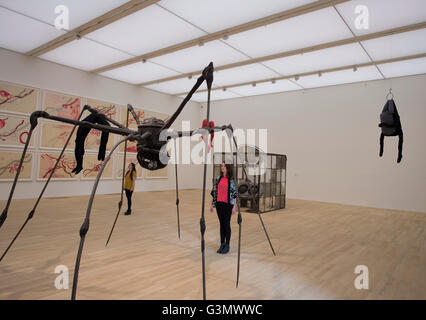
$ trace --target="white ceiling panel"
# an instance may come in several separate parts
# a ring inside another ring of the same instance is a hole
[[[59,15],[55,13],[55,8],[59,5],[64,5],[68,7],[69,11],[69,22],[70,26],[69,30],[73,29],[127,2],[129,0],[46,0],[31,1],[27,0],[0,0],[0,5],[28,16],[47,23],[53,26],[55,19]]]
[[[216,86],[223,86],[231,84],[239,83],[258,80],[266,79],[270,78],[277,77],[277,74],[271,71],[265,67],[259,64],[253,64],[245,66],[224,70],[218,71],[214,73],[214,77],[213,84]]]
[[[212,91],[211,92],[211,101],[228,99],[241,97],[241,96],[228,90],[226,91],[218,90],[214,90]],[[199,102],[207,102],[207,92],[203,92],[199,93],[195,93],[190,100],[194,101]],[[183,98],[186,96],[181,96],[179,97]]]
[[[114,79],[126,82],[133,84],[137,84],[162,78],[167,77],[178,75],[178,73],[164,67],[148,62],[145,63],[139,62],[133,64],[101,73],[101,75]]]
[[[0,47],[19,52],[24,53],[36,48],[53,39],[64,34],[64,31],[57,30],[57,29],[42,22],[37,21],[6,9],[0,7],[0,28],[1,32],[0,39]]]
[[[129,55],[95,42],[83,38],[80,40],[71,42],[46,53],[40,56],[40,58],[51,61],[68,66],[87,71],[91,70],[126,59],[131,58],[131,56]]]
[[[374,65],[370,67],[366,67],[360,68],[355,73],[352,69],[350,70],[346,70],[328,73],[324,73],[320,78],[318,75],[306,76],[300,78],[297,82],[305,88],[321,87],[341,84],[373,80],[382,79],[382,77]]]
[[[283,75],[289,75],[313,71],[342,66],[351,65],[368,62],[371,60],[359,44],[356,43],[312,52],[305,53],[302,55],[293,56],[267,61],[262,63]]]
[[[359,35],[376,32],[406,25],[418,23],[426,21],[426,0],[353,0],[348,2],[337,5],[336,7],[355,34]],[[356,21],[360,21],[361,12],[367,12],[363,9],[357,13],[355,12],[356,8],[363,8],[359,6],[365,6],[368,10],[368,29],[363,28],[359,29],[356,25]]]
[[[394,35],[362,42],[364,47],[374,60],[380,60],[417,54],[426,53],[426,29],[418,30]]]
[[[198,78],[194,77],[191,79],[185,78],[169,81],[151,85],[145,87],[153,90],[162,92],[170,94],[175,94],[183,92],[189,92],[195,84],[197,79]],[[200,87],[200,89],[206,89],[206,86],[204,82]]]
[[[281,92],[299,90],[302,88],[292,82],[288,80],[279,80],[274,83],[271,82],[259,83],[254,87],[252,85],[248,85],[239,87],[235,87],[231,88],[232,92],[239,94],[243,96],[249,96],[265,94]]]
[[[190,24],[161,8],[154,5],[137,12],[89,34],[87,38],[92,39],[135,55],[146,53],[205,35],[206,34]]]
[[[252,57],[259,57],[285,51],[292,50],[351,37],[354,37],[345,24],[337,13],[333,8],[328,8],[313,12],[269,25],[231,36],[226,41],[231,45]]]
[[[214,41],[203,44],[205,45],[201,47],[197,46],[178,51],[173,53],[150,59],[150,61],[160,64],[181,72],[186,73],[204,69],[212,60],[215,65],[219,66],[248,59],[246,56],[231,48],[220,41]]]
[[[409,60],[399,62],[377,65],[382,72],[387,78],[404,76],[406,76],[418,74],[422,74],[426,73],[426,58],[417,59]]]
[[[268,16],[279,12],[288,10],[310,3],[317,1],[315,0],[266,0],[217,0],[211,1],[189,0],[162,0],[159,5],[171,11],[209,33],[215,32],[241,24]]]

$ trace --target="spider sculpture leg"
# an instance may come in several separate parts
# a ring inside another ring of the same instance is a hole
[[[21,171],[23,163],[28,147],[32,134],[34,130],[37,125],[37,117],[35,117],[33,112],[30,118],[30,125],[31,125],[27,138],[24,148],[17,170],[12,186],[6,205],[0,217],[0,228],[1,228],[5,221],[7,217],[8,210],[12,199],[19,175]]]
[[[174,141],[175,157],[175,169],[176,187],[176,204],[177,216],[178,234],[179,240],[180,238],[180,229],[179,204],[179,194],[178,179],[178,175],[177,156],[177,152],[176,141]]]
[[[104,169],[111,157],[116,148],[122,143],[128,140],[136,139],[137,135],[133,134],[126,137],[117,143],[115,145],[110,152],[102,164],[95,181],[91,194],[89,201],[85,219],[80,229],[80,242],[78,251],[75,265],[73,283],[71,300],[75,300],[76,296],[78,281],[79,270],[84,243],[86,235],[89,229],[90,221],[90,216],[93,202],[96,192],[99,181],[102,175]]]
[[[124,155],[122,171],[122,179],[121,196],[120,200],[118,204],[118,209],[113,225],[107,240],[106,245],[107,246],[110,240],[113,231],[119,216],[119,214],[121,210],[123,199],[124,186],[125,168],[127,153],[127,144],[128,140],[125,141],[124,151]],[[128,127],[129,119],[129,114],[131,106],[129,105],[128,105],[126,117],[126,127]]]
[[[0,262],[3,259],[26,225],[33,217],[36,209],[49,183],[65,150],[68,145],[71,138],[77,126],[78,125],[74,125],[71,132],[70,133],[51,171],[46,182],[45,183],[43,188],[39,195],[38,199],[37,200],[24,223],[19,230],[9,245],[0,258]],[[80,114],[77,120],[80,120],[84,111],[89,109],[90,107],[86,105],[85,105],[80,113]]]

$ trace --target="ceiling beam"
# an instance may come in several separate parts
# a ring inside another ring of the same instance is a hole
[[[422,22],[415,24],[409,25],[391,29],[369,34],[345,39],[298,49],[261,57],[220,66],[215,66],[215,71],[219,71],[239,67],[261,62],[297,55],[340,46],[359,42],[407,32],[426,28],[426,22]],[[139,84],[141,86],[145,86],[195,76],[201,74],[202,70],[199,70],[174,76],[146,82]]]
[[[373,61],[365,63],[332,68],[319,70],[308,72],[277,77],[260,80],[246,82],[217,87],[212,88],[212,90],[224,90],[236,87],[276,81],[281,80],[290,79],[294,79],[306,76],[317,75],[327,73],[340,71],[354,69],[359,68],[377,65],[410,60],[422,58],[426,58],[426,53],[400,57],[389,59]],[[186,95],[188,93],[183,91],[182,93],[174,94],[176,96]],[[206,92],[207,88],[202,90],[198,90],[197,93]]]
[[[223,38],[225,36],[229,36],[254,29],[263,26],[281,21],[305,14],[342,3],[347,2],[352,0],[319,0],[314,2],[288,10],[284,11],[262,18],[229,28],[210,34],[177,44],[151,52],[131,58],[112,64],[93,70],[94,73],[100,73],[115,69],[139,62],[143,59],[150,59],[177,51],[209,42]]]
[[[63,35],[56,38],[26,53],[28,56],[39,56],[66,44],[74,40],[77,40],[86,35],[110,24],[129,15],[145,8],[160,1],[158,0],[131,0],[120,6],[84,24],[83,25],[72,30]]]

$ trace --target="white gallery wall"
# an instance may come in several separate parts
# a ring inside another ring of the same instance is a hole
[[[0,49],[0,80],[47,90],[124,105],[131,104],[136,108],[145,109],[171,115],[176,110],[182,99],[100,76],[39,59],[12,52],[4,49]],[[89,194],[93,185],[93,180],[68,181],[52,181],[46,191],[44,196],[48,197],[78,195],[85,195]],[[174,166],[168,165],[168,179],[142,179],[137,182],[135,191],[175,189],[175,175]],[[181,189],[196,188],[201,188],[202,184],[199,178],[202,171],[200,166],[188,165],[179,165],[178,169],[180,178],[179,185]],[[184,110],[171,128],[180,129],[182,120],[190,121],[192,130],[200,125],[199,103],[189,102]],[[18,183],[15,193],[16,198],[31,198],[38,197],[44,182],[33,179],[33,181],[23,181]],[[116,179],[102,180],[98,188],[98,193],[118,193],[121,189],[121,181]],[[0,185],[0,200],[7,199],[12,183],[2,181]],[[37,169],[33,167],[33,178]],[[142,170],[139,165],[137,170]],[[38,138],[36,133],[34,139]]]
[[[268,128],[268,152],[287,154],[287,197],[328,202],[385,208],[426,212],[426,105],[424,101],[426,86],[426,75],[414,76],[336,86],[212,102],[211,109],[211,117],[218,125],[231,123],[237,128]],[[398,137],[385,137],[384,157],[379,158],[379,115],[384,105],[390,87],[394,90],[395,100],[401,119],[404,135],[403,160],[397,165]],[[211,178],[211,169],[209,169],[209,183]]]

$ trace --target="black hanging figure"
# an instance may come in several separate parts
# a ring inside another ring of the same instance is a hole
[[[393,98],[388,99],[380,115],[380,122],[379,127],[381,127],[380,144],[380,150],[379,155],[381,158],[383,154],[384,138],[386,136],[399,136],[398,150],[398,154],[397,163],[400,163],[402,158],[403,137],[403,133],[400,118]]]

